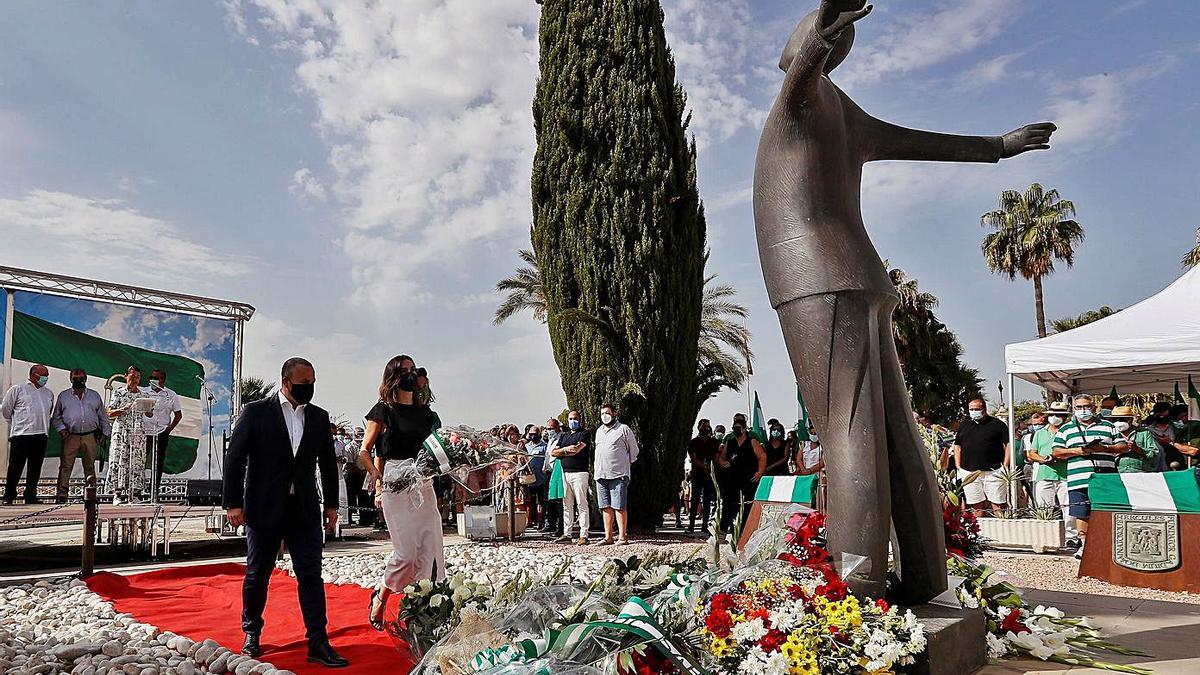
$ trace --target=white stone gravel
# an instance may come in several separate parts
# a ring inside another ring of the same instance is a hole
[[[83,581],[71,577],[57,580],[0,588],[0,672],[9,675],[56,675],[60,673],[75,675],[193,675],[200,673],[247,675],[292,675],[290,671],[278,670],[270,664],[232,653],[212,640],[197,642],[137,621],[131,615],[116,612],[112,605],[87,588]]]
[[[448,574],[462,573],[470,580],[480,583],[502,584],[510,580],[521,570],[550,575],[570,559],[570,573],[577,578],[586,581],[595,579],[613,555],[596,554],[604,549],[594,551],[533,549],[507,545],[500,546],[469,544],[446,547],[445,554]],[[354,584],[368,588],[378,587],[389,552],[371,552],[336,556],[326,556],[323,560],[323,578],[327,583]],[[290,555],[278,563],[279,567],[293,575]]]
[[[997,552],[987,552],[982,561],[1009,576],[1005,579],[1017,587],[1069,593],[1089,594],[1192,604],[1200,604],[1200,595],[1195,594],[1115,585],[1089,577],[1077,578],[1079,562],[1069,555],[1010,554]]]

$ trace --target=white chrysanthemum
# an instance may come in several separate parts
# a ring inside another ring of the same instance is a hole
[[[742,622],[735,625],[732,630],[732,637],[739,642],[756,642],[762,638],[767,633],[764,623],[761,618],[756,618],[749,621]]]
[[[986,633],[987,651],[988,658],[997,659],[1002,658],[1008,654],[1008,646],[1004,640],[991,633]]]
[[[747,675],[766,675],[767,664],[764,652],[757,645],[748,650],[743,660],[738,667],[738,672]]]
[[[766,657],[765,666],[764,670],[766,675],[788,675],[790,668],[787,658],[780,652],[775,652]]]

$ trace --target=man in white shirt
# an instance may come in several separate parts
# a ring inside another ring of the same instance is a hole
[[[595,471],[598,505],[603,514],[605,534],[604,544],[627,544],[627,525],[628,489],[631,473],[631,464],[637,460],[639,447],[632,429],[617,420],[615,407],[607,402],[600,409],[601,425],[597,428],[595,442]],[[614,515],[619,533],[618,539],[613,539],[613,527]]]
[[[37,364],[30,368],[27,382],[14,385],[6,392],[0,405],[0,414],[9,424],[9,461],[3,497],[4,504],[11,505],[16,497],[17,486],[23,469],[27,469],[24,498],[26,504],[41,504],[36,492],[47,444],[49,428],[54,406],[54,396],[47,386],[49,373],[45,365]]]
[[[148,392],[155,400],[153,417],[144,420],[143,426],[147,439],[147,448],[153,452],[155,478],[152,489],[152,494],[157,496],[162,479],[171,432],[178,425],[182,418],[182,409],[179,397],[174,391],[166,387],[167,374],[161,369],[157,368],[150,372],[150,386]]]

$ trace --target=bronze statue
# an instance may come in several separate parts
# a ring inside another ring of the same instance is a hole
[[[786,74],[781,91],[767,119],[758,150],[754,184],[754,214],[761,262],[770,300],[777,311],[798,382],[824,447],[828,478],[829,544],[836,558],[842,551],[870,557],[871,571],[852,581],[858,591],[884,597],[890,528],[894,527],[898,545],[897,571],[900,581],[892,596],[906,602],[924,602],[946,589],[945,544],[937,483],[915,426],[908,394],[892,336],[891,317],[899,298],[863,225],[860,202],[862,164],[875,160],[994,162],[1031,150],[1046,149],[1055,125],[1047,123],[1026,126],[1001,136],[960,136],[908,129],[876,119],[862,110],[826,76],[848,55],[853,41],[853,24],[871,12],[864,0],[823,0],[819,9],[806,16],[791,35],[779,64]]]

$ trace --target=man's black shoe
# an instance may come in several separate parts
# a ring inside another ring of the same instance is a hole
[[[317,663],[330,668],[341,668],[349,665],[349,661],[345,659],[336,653],[327,640],[320,643],[309,644],[307,660],[310,662]]]
[[[254,633],[247,633],[241,650],[241,654],[252,658],[256,658],[261,655],[261,650],[259,642],[259,635]]]

